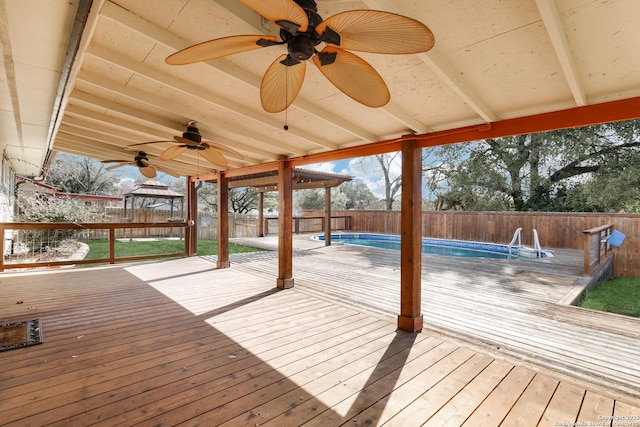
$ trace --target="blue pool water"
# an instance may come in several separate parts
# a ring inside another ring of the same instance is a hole
[[[440,239],[426,238],[422,238],[422,252],[429,254],[473,258],[509,259],[518,256],[518,252],[517,248],[511,248],[511,254],[507,245],[492,244],[488,243]],[[342,234],[332,234],[332,241],[356,245],[398,250],[400,249],[400,236],[366,233],[346,233]],[[314,236],[315,239],[324,240],[324,235]]]

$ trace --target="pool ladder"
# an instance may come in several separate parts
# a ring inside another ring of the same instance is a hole
[[[522,232],[522,227],[520,227],[515,230],[514,236],[508,246],[509,254],[511,254],[511,250],[517,240],[517,244],[516,248],[522,248],[522,240],[521,236]],[[534,247],[533,249],[535,253],[537,258],[541,258],[542,254],[542,251],[537,230],[533,228]]]

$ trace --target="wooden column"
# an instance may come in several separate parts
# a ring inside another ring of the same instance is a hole
[[[325,185],[324,190],[325,188],[325,246],[331,246],[331,187]]]
[[[279,242],[278,249],[279,269],[277,281],[277,287],[280,289],[287,289],[294,286],[292,257],[292,193],[293,195],[292,170],[291,163],[285,160],[278,163],[279,212],[278,223]]]
[[[421,149],[415,141],[404,141],[402,147],[402,184],[401,209],[401,312],[398,318],[398,328],[410,332],[420,331],[423,326],[423,317],[421,313],[421,256],[422,202]]]
[[[187,226],[185,230],[185,248],[188,256],[194,256],[197,252],[197,189],[194,181],[190,177],[186,177],[186,193],[187,205],[186,218]]]
[[[217,268],[227,268],[230,266],[229,257],[229,227],[228,210],[229,206],[228,199],[229,194],[228,181],[224,172],[220,172],[218,176],[217,183],[218,213],[217,231],[218,251]]]
[[[259,194],[258,219],[257,232],[257,236],[260,237],[264,237],[264,192],[260,190]]]

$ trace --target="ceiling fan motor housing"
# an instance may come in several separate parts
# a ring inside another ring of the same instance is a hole
[[[323,21],[322,17],[317,13],[317,6],[315,0],[294,0],[305,12],[308,18],[308,28],[306,32],[302,33],[292,33],[283,28],[280,32],[281,39],[287,43],[289,56],[294,60],[289,63],[285,63],[285,65],[294,65],[298,63],[297,61],[304,61],[312,57],[316,51],[315,48],[322,40],[314,28]]]
[[[198,128],[192,125],[187,125],[186,131],[183,133],[183,137],[191,141],[195,142],[200,143],[202,139]]]

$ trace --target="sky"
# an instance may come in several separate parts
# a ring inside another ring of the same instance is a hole
[[[385,187],[384,178],[380,170],[380,166],[374,157],[358,157],[344,160],[306,165],[302,168],[306,169],[337,174],[353,176],[355,183],[365,183],[376,197],[380,199],[384,198],[385,194]],[[121,175],[124,181],[132,181],[137,179],[139,175],[138,168],[127,166],[114,170]],[[399,155],[391,168],[392,178],[400,175],[401,168]],[[175,178],[159,172],[156,179],[169,184]]]
[[[359,157],[346,160],[305,165],[303,168],[313,170],[338,174],[354,176],[354,183],[365,183],[374,195],[380,199],[385,197],[385,182],[378,163],[374,157]],[[392,178],[399,176],[401,173],[401,164],[399,156],[398,156],[392,166],[391,171]]]

